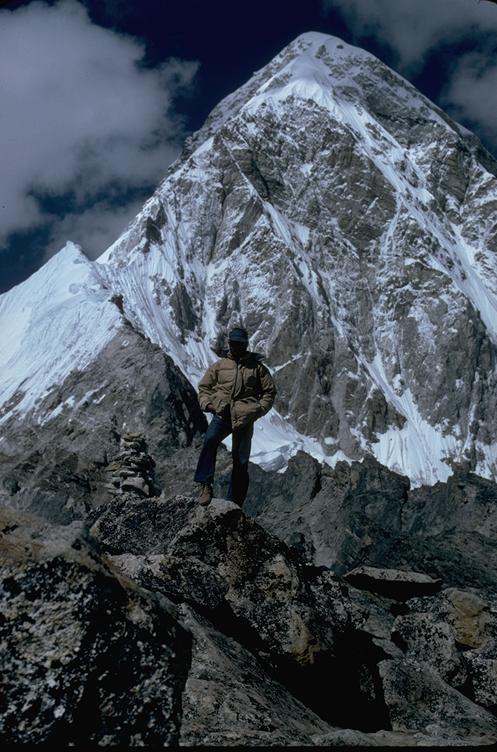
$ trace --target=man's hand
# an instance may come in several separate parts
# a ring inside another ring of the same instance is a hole
[[[204,410],[204,412],[207,412],[215,414],[215,409],[211,402],[209,403]]]

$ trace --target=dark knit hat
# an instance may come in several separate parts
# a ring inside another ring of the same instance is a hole
[[[248,334],[246,330],[242,328],[233,328],[229,333],[229,338],[228,336],[229,341],[236,342],[240,342],[248,344],[249,339]]]

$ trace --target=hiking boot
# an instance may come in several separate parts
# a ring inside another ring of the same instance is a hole
[[[213,495],[213,490],[212,486],[208,483],[201,483],[201,491],[197,499],[199,504],[203,506],[207,506],[211,502]]]

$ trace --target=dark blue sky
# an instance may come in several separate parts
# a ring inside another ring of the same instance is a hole
[[[180,86],[175,92],[174,113],[182,122],[181,131],[187,133],[200,127],[211,109],[226,95],[236,89],[300,33],[312,30],[336,35],[353,44],[359,44],[402,72],[429,98],[446,105],[441,99],[458,61],[484,47],[489,59],[495,54],[494,33],[487,35],[479,30],[439,39],[424,50],[423,65],[403,65],[398,51],[387,43],[388,36],[354,20],[343,11],[343,0],[300,0],[253,0],[247,4],[224,0],[138,0],[84,0],[92,24],[140,39],[145,45],[146,54],[140,65],[153,70],[173,57],[183,61],[197,61],[199,66],[192,83],[183,93]],[[26,278],[46,260],[46,247],[53,235],[57,217],[89,209],[103,199],[97,191],[85,199],[77,198],[71,190],[54,190],[33,195],[42,211],[50,214],[51,223],[40,223],[9,232],[0,251],[0,293]],[[104,207],[125,208],[143,200],[152,192],[157,181],[145,178],[125,190],[117,188]],[[478,133],[488,148],[495,152],[495,144],[486,126],[467,120],[466,124]],[[32,4],[28,2],[5,2],[0,5],[16,14]],[[403,19],[391,18],[397,29]],[[392,9],[403,0],[392,0]],[[355,0],[358,7],[364,0]],[[375,0],[381,4],[389,0]],[[459,120],[466,120],[459,112]]]

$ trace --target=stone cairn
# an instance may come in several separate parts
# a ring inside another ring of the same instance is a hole
[[[107,470],[109,477],[105,487],[111,495],[118,496],[124,492],[133,492],[143,496],[153,496],[157,494],[154,478],[155,461],[147,452],[147,445],[143,434],[127,432],[121,436],[119,453],[108,466]]]

